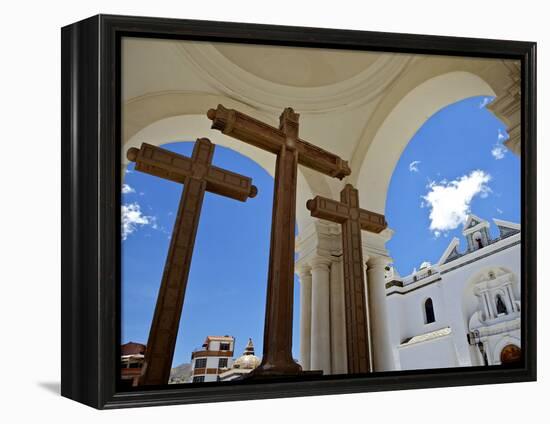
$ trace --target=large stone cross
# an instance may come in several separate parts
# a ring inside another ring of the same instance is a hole
[[[333,177],[342,178],[351,173],[346,161],[335,155],[298,138],[299,115],[287,107],[281,115],[279,129],[271,126],[235,110],[229,110],[218,104],[217,109],[210,109],[207,115],[212,121],[212,128],[220,130],[225,134],[277,155],[276,163],[268,280],[262,364],[253,371],[253,376],[272,376],[294,374],[301,372],[301,367],[292,359],[292,331],[295,237],[296,196],[298,163]]]
[[[143,370],[140,385],[159,385],[168,383],[182,310],[195,240],[205,191],[207,191],[242,201],[257,194],[257,188],[251,184],[250,178],[211,165],[215,147],[207,138],[201,138],[196,141],[191,158],[146,143],[142,144],[140,149],[130,148],[127,153],[128,159],[136,163],[135,169],[155,176],[184,184],[165,265],[147,345]]]
[[[387,227],[384,215],[360,209],[358,191],[348,183],[341,192],[341,202],[319,196],[307,201],[306,207],[311,211],[311,216],[342,224],[342,231],[345,305],[346,337],[347,351],[348,373],[353,374],[371,372],[369,349],[369,317],[367,311],[364,276],[361,235],[361,230],[379,233]]]

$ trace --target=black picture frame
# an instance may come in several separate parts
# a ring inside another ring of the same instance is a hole
[[[531,381],[536,379],[536,42],[525,42],[310,28],[106,15],[98,15],[62,28],[62,141],[62,355],[61,395],[98,409],[331,394],[389,390]],[[131,36],[311,47],[339,48],[406,53],[516,59],[521,61],[522,217],[521,277],[522,281],[522,339],[523,361],[520,366],[512,368],[501,366],[376,373],[368,377],[329,376],[324,378],[311,377],[303,381],[289,380],[185,388],[181,386],[134,391],[117,391],[120,336],[120,132],[120,41],[122,36]]]

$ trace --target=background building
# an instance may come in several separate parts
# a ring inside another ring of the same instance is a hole
[[[144,360],[144,356],[146,348],[146,345],[133,342],[129,342],[121,346],[121,379],[124,385],[128,385],[133,387],[137,386]]]
[[[242,356],[236,359],[233,363],[232,368],[224,372],[219,375],[219,381],[229,381],[237,379],[249,373],[258,366],[260,365],[261,361],[260,357],[255,356],[254,347],[252,340],[250,337]]]
[[[192,373],[190,378],[191,382],[212,382],[218,380],[218,375],[232,367],[235,338],[231,336],[207,336],[204,343],[201,348],[194,351],[191,357],[192,361],[191,363]]]

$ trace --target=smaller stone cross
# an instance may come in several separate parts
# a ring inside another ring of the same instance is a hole
[[[369,319],[367,311],[365,279],[363,265],[361,230],[379,233],[387,227],[384,215],[368,211],[360,208],[358,191],[348,183],[341,192],[341,202],[319,196],[307,201],[306,207],[310,210],[312,216],[341,224],[342,232],[345,305],[346,334],[348,374],[366,373],[371,371],[369,349]]]

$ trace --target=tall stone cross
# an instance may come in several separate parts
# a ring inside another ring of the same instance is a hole
[[[130,148],[127,153],[128,159],[136,163],[135,169],[168,180],[183,184],[183,189],[160,287],[153,319],[148,339],[142,376],[140,381],[140,385],[159,385],[168,383],[183,304],[203,199],[206,191],[242,201],[257,194],[257,188],[251,184],[250,178],[211,165],[215,147],[207,138],[201,138],[196,141],[191,158],[149,144],[143,143],[140,149]]]
[[[276,128],[237,111],[225,109],[221,104],[215,109],[210,109],[206,115],[212,120],[212,128],[220,130],[225,134],[277,155],[276,163],[268,280],[262,364],[254,370],[253,376],[275,376],[301,373],[301,367],[292,359],[292,331],[295,237],[296,196],[298,163],[333,177],[342,178],[351,172],[346,161],[337,156],[298,138],[299,115],[290,108],[286,108],[280,117],[280,126]]]
[[[348,183],[341,192],[341,202],[319,196],[307,201],[306,207],[311,211],[311,216],[327,220],[341,224],[342,228],[345,312],[348,373],[353,374],[370,372],[369,337],[369,318],[367,312],[361,236],[361,230],[379,233],[387,227],[384,215],[368,211],[360,208],[358,191]]]

